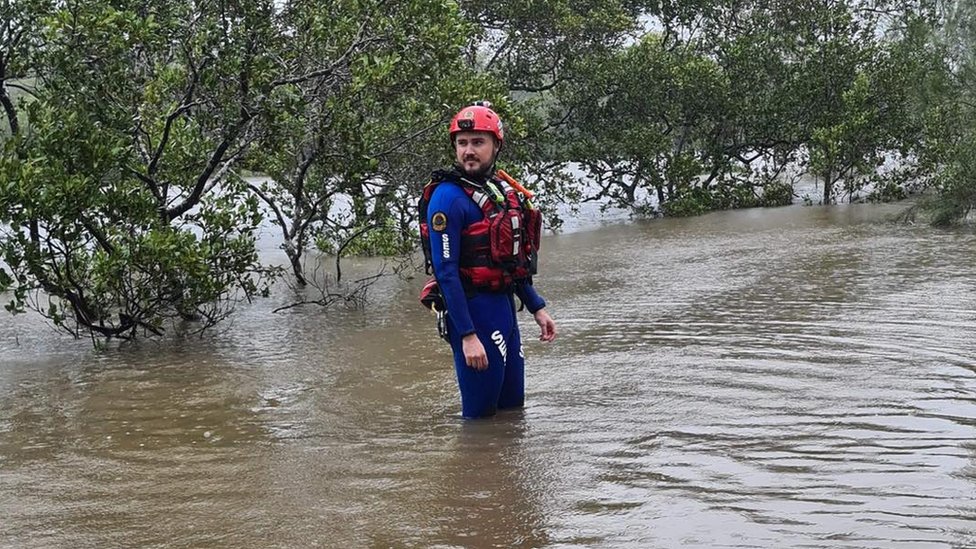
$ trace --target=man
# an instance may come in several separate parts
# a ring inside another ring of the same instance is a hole
[[[524,190],[507,177],[504,181],[495,170],[495,162],[504,142],[503,123],[487,103],[477,103],[461,110],[451,121],[449,132],[457,163],[451,170],[435,172],[432,182],[426,187],[420,205],[424,250],[447,309],[447,337],[452,347],[462,403],[462,416],[468,418],[493,416],[499,409],[522,407],[524,402],[524,358],[516,316],[515,295],[533,315],[540,328],[540,340],[548,342],[556,338],[556,325],[545,309],[546,303],[533,287],[531,275],[535,273],[537,252],[541,230],[541,217],[529,201]]]

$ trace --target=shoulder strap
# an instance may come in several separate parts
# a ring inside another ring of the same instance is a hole
[[[496,211],[503,208],[506,201],[504,194],[510,190],[494,177],[481,186],[467,180],[464,180],[467,184],[462,185],[465,191],[486,215],[490,215]]]

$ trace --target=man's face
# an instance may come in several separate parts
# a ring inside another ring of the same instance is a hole
[[[457,162],[467,175],[483,175],[491,165],[498,148],[494,136],[486,132],[463,131],[456,133],[454,143]]]

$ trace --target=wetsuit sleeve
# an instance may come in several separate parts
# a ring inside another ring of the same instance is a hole
[[[516,287],[516,294],[529,311],[533,314],[539,310],[543,309],[546,305],[545,301],[536,291],[531,283],[532,282],[521,282]]]
[[[446,302],[448,315],[462,337],[475,332],[459,270],[461,247],[461,233],[465,223],[465,217],[462,199],[471,200],[462,193],[450,192],[454,189],[443,183],[433,193],[428,209],[428,220],[431,251],[434,274]]]

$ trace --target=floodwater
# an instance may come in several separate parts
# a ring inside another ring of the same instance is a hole
[[[527,408],[483,421],[462,421],[447,346],[435,337],[433,319],[414,300],[423,279],[385,278],[374,287],[367,310],[308,307],[271,313],[288,299],[287,291],[242,308],[221,329],[194,337],[93,350],[89,342],[67,340],[33,317],[2,317],[0,337],[0,546],[14,548],[190,547],[265,548],[274,547],[953,548],[976,547],[976,235],[885,223],[897,206],[853,205],[722,212],[698,218],[612,224],[545,238],[540,287],[561,330],[556,343],[534,341],[535,327],[526,313]],[[367,272],[376,264],[349,262],[349,269]]]

